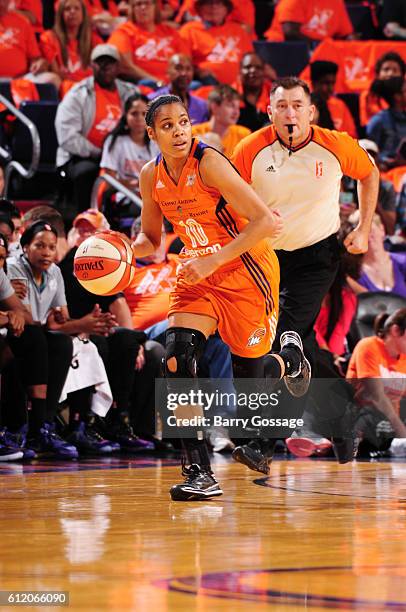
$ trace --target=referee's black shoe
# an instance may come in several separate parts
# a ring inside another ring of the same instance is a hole
[[[256,439],[251,441],[247,444],[236,447],[232,454],[234,460],[245,465],[252,470],[268,475],[270,471],[270,464],[272,461],[276,440],[266,440]]]
[[[336,437],[332,437],[331,439],[333,446],[333,450],[338,463],[343,464],[353,461],[356,457],[358,450],[359,442],[359,438],[355,437],[341,437],[343,438]]]
[[[222,495],[223,492],[215,479],[211,470],[203,468],[197,464],[192,464],[188,467],[182,464],[182,475],[185,476],[185,483],[171,486],[170,493],[172,500],[177,501],[194,501],[205,500],[217,496]]]
[[[290,374],[286,374],[283,379],[286,386],[291,395],[295,397],[302,397],[308,390],[311,379],[311,366],[304,354],[302,341],[300,335],[294,331],[286,331],[281,334],[280,341],[281,349],[291,347],[295,347],[300,354],[300,364],[298,369]]]

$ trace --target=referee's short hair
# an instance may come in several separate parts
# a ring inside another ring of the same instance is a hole
[[[270,93],[270,97],[272,97],[276,90],[280,87],[284,89],[289,90],[293,89],[297,87],[301,87],[304,91],[309,100],[311,95],[310,89],[307,83],[303,80],[295,76],[286,76],[277,79],[273,82]]]

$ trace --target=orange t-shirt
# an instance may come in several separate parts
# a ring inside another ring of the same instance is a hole
[[[43,57],[50,63],[55,60],[59,68],[66,71],[65,78],[71,81],[78,82],[92,74],[92,70],[90,66],[84,67],[79,54],[79,45],[77,39],[69,40],[67,47],[68,57],[67,66],[64,65],[62,55],[60,43],[55,33],[51,30],[47,30],[40,35],[40,47]],[[92,31],[91,44],[91,48],[103,42],[100,36],[96,33]]]
[[[244,0],[244,2],[234,3],[232,11],[227,15],[226,19],[227,23],[232,21],[249,25],[253,30],[255,26],[255,6],[252,0]],[[195,9],[195,4],[196,0],[184,0],[176,17],[177,23],[182,23],[183,16],[186,12],[191,16],[197,17],[197,13]]]
[[[353,33],[353,28],[343,0],[280,0],[276,7],[275,14],[270,27],[264,34],[265,38],[272,41],[284,41],[283,29],[281,24],[285,22],[295,22],[301,24],[301,33],[311,39],[316,40],[322,40],[327,37],[336,38],[343,38]]]
[[[26,18],[14,12],[9,12],[0,18],[0,77],[9,77],[13,78],[23,75],[28,71],[31,60],[40,57],[40,52],[35,37],[34,31],[31,25]]]
[[[42,23],[43,19],[42,10],[42,5],[41,0],[11,0],[8,9],[10,11],[26,11],[31,12],[35,19],[35,23],[30,25],[34,26],[33,27],[35,32],[43,32],[43,27]]]
[[[339,98],[333,96],[328,99],[327,105],[336,130],[346,132],[354,138],[357,138],[357,130],[351,113],[346,104]]]
[[[241,59],[245,53],[254,51],[251,38],[243,28],[237,23],[227,22],[221,26],[211,27],[206,29],[203,23],[194,21],[186,24],[180,30],[180,35],[190,47],[194,64],[201,69],[210,71],[220,83],[231,84],[237,79]]]
[[[131,59],[135,65],[149,73],[157,79],[164,81],[168,81],[167,70],[168,60],[174,53],[182,53],[189,54],[189,50],[187,45],[181,38],[176,30],[169,26],[162,24],[156,25],[153,32],[146,31],[129,21],[127,21],[116,29],[110,37],[108,43],[114,45],[122,54],[131,53]]]
[[[113,0],[108,0],[108,7],[106,10],[103,6],[100,0],[85,0],[85,4],[88,12],[91,17],[92,17],[107,11],[114,17],[118,17],[119,13],[117,5]]]
[[[92,144],[101,149],[105,138],[116,125],[122,114],[121,101],[117,90],[112,91],[102,88],[95,82],[96,106],[96,111],[93,124],[89,132],[86,137]]]
[[[319,60],[325,60],[335,62],[339,67],[336,80],[335,91],[339,93],[344,93],[359,92],[369,88],[374,76],[374,67],[378,58],[389,51],[393,51],[394,45],[393,41],[339,41],[330,39],[326,39],[319,44],[312,54],[312,62]],[[396,41],[396,50],[406,62],[406,42],[402,42]],[[310,83],[310,63],[301,73],[301,78]]]
[[[358,342],[351,357],[347,372],[347,379],[379,378],[382,379],[386,395],[391,399],[394,405],[398,412],[400,399],[406,395],[406,354],[401,354],[398,359],[391,357],[388,352],[385,345],[384,340],[376,336],[364,338]]]
[[[230,125],[221,140],[223,148],[222,152],[226,157],[231,158],[232,155],[236,146],[242,139],[251,134],[251,130],[241,125]],[[192,128],[192,134],[195,136],[201,136],[213,131],[210,122],[210,121],[199,124],[195,124]]]
[[[381,98],[377,96],[368,90],[366,90],[361,92],[359,96],[359,100],[360,122],[361,126],[366,126],[372,117],[379,112],[388,108],[388,104]]]
[[[173,256],[170,260],[162,263],[136,267],[134,277],[129,288],[124,291],[125,297],[131,312],[132,320],[135,329],[144,329],[167,318],[169,306],[169,296],[176,284],[176,271],[178,264],[178,258]]]

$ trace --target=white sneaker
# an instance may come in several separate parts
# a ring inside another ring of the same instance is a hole
[[[213,427],[207,431],[209,444],[213,447],[213,452],[231,452],[234,450],[235,446],[230,438],[226,429],[222,427]]]
[[[300,335],[294,331],[286,331],[281,334],[280,341],[281,350],[289,345],[293,345],[301,351],[301,362],[298,370],[290,374],[285,375],[283,379],[286,386],[291,395],[295,397],[301,397],[307,392],[310,384],[311,376],[311,366],[304,354],[302,341]]]
[[[397,457],[406,457],[406,438],[394,438],[389,448],[389,452],[392,456]]]

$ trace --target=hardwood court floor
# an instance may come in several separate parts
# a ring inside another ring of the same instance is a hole
[[[1,590],[63,590],[71,592],[69,610],[112,610],[204,612],[209,611],[283,611],[356,610],[362,612],[406,609],[406,462],[357,463],[340,467],[334,461],[278,460],[273,463],[270,478],[264,478],[224,459],[215,469],[225,491],[222,497],[203,503],[176,503],[169,500],[168,487],[179,480],[179,469],[173,460],[136,460],[112,459],[64,465],[51,464],[32,467],[1,465],[0,564]]]

